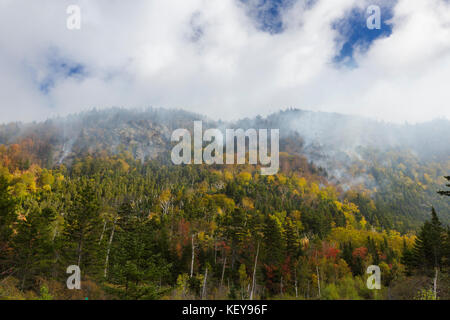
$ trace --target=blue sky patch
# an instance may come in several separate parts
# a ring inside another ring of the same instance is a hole
[[[259,29],[265,32],[272,34],[277,34],[283,32],[284,28],[281,15],[283,10],[290,8],[297,0],[238,0],[247,6],[249,10],[249,15],[253,18]],[[310,0],[306,0],[309,2]],[[303,1],[305,0],[298,0]]]
[[[39,90],[44,93],[48,94],[50,90],[54,87],[56,82],[62,79],[69,78],[76,78],[80,79],[86,77],[86,68],[82,64],[72,61],[68,58],[64,58],[60,56],[51,49],[51,53],[48,58],[47,74],[39,83]]]
[[[356,67],[356,63],[354,59],[354,54],[356,49],[362,52],[367,52],[374,41],[379,38],[388,37],[392,34],[392,25],[387,23],[393,16],[393,12],[392,10],[396,1],[394,1],[388,6],[381,6],[381,29],[372,29],[372,30],[367,27],[367,18],[370,16],[367,12],[367,8],[354,8],[343,18],[336,21],[332,24],[333,29],[338,30],[340,37],[335,41],[338,41],[340,46],[340,50],[334,58],[334,63],[341,64],[351,67]]]
[[[318,0],[238,0],[247,6],[249,16],[253,19],[260,30],[273,34],[278,34],[283,32],[285,28],[282,19],[282,14],[284,10],[288,10],[293,7],[293,5],[301,1],[306,9],[312,8]]]
[[[367,51],[375,40],[384,37],[389,37],[392,33],[392,27],[388,22],[393,16],[393,8],[398,0],[387,1],[379,0],[373,0],[372,3],[368,3],[366,8],[353,8],[346,16],[333,22],[332,28],[338,31],[339,36],[336,40],[338,43],[339,51],[333,59],[334,64],[350,67],[356,67],[356,63],[354,59],[354,53],[357,50],[363,53]],[[278,34],[283,32],[285,27],[283,24],[282,15],[284,10],[289,10],[295,3],[299,1],[303,2],[306,8],[311,8],[319,0],[238,0],[246,6],[248,11],[248,15],[253,19],[258,28],[262,31],[272,34]],[[378,4],[381,9],[381,29],[375,29],[371,30],[367,28],[367,18],[370,16],[367,13],[367,7],[371,4]]]

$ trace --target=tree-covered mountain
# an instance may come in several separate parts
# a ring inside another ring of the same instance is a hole
[[[358,203],[364,216],[374,225],[383,228],[394,228],[403,232],[414,230],[429,216],[429,206],[434,205],[445,223],[450,223],[450,206],[434,192],[444,183],[444,176],[450,172],[450,146],[445,138],[450,136],[450,121],[441,119],[432,122],[413,125],[403,125],[384,123],[368,119],[331,113],[305,111],[294,109],[279,112],[263,118],[243,119],[233,123],[211,120],[199,115],[180,110],[151,109],[141,110],[114,109],[94,110],[62,118],[51,119],[41,123],[11,123],[0,126],[0,144],[4,145],[0,153],[19,164],[19,168],[25,168],[33,162],[49,169],[60,164],[71,165],[74,159],[91,154],[118,154],[123,151],[129,151],[134,158],[143,161],[161,156],[166,158],[172,146],[170,141],[171,133],[179,127],[193,131],[193,120],[202,120],[205,128],[273,128],[280,129],[280,151],[290,155],[299,155],[312,163],[321,174],[343,191],[348,191],[347,197]]]
[[[142,111],[111,109],[29,124],[14,123],[1,126],[0,165],[0,299],[144,299],[251,299],[274,298],[317,299],[449,299],[449,198],[438,194],[445,186],[445,178],[450,170],[449,159],[437,151],[436,156],[422,156],[415,145],[378,145],[362,138],[367,144],[355,143],[351,147],[347,136],[341,146],[337,137],[332,141],[310,141],[307,134],[290,128],[290,124],[311,113],[295,110],[278,113],[265,118],[247,119],[235,123],[215,122],[187,112],[152,109]],[[203,119],[204,127],[231,128],[280,128],[280,171],[274,176],[262,176],[256,165],[173,165],[169,159],[171,131],[178,128],[192,129],[194,120]],[[366,286],[366,268],[371,265],[378,265],[382,273],[382,291],[371,291]],[[66,267],[78,265],[82,273],[82,290],[66,289]],[[444,142],[436,142],[436,148],[445,150]]]

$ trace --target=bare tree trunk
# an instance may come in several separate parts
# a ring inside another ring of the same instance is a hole
[[[105,231],[107,222],[106,221],[105,219],[103,228],[99,241],[99,243],[100,245],[103,238]]]
[[[28,253],[25,264],[25,269],[23,273],[21,284],[21,290],[22,292],[24,291],[26,276],[27,278],[28,263],[29,259],[29,255]]]
[[[193,275],[194,259],[195,255],[194,247],[195,249],[194,244],[194,233],[191,238],[192,248],[191,265],[190,275],[191,279]]]
[[[104,276],[106,279],[107,275],[107,272],[109,257],[111,246],[113,239],[115,230],[116,220],[115,220],[113,225],[111,233],[108,244],[107,252],[105,260]]]
[[[81,264],[82,252],[82,247],[83,239],[81,236],[80,239],[78,246],[78,265],[80,268]]]
[[[318,288],[318,295],[320,299],[321,296],[320,280],[320,277],[318,265],[316,265],[317,280]]]
[[[250,295],[250,300],[253,300],[254,290],[255,290],[256,274],[256,270],[258,258],[259,252],[259,247],[260,243],[258,241],[257,251],[255,259],[254,269],[253,272],[252,287]]]
[[[438,272],[438,268],[435,268],[435,273],[434,284],[433,289],[434,299],[437,299],[437,284]]]
[[[222,273],[221,277],[220,288],[222,288],[223,281],[224,277],[225,270],[227,258],[225,255],[224,261]]]
[[[318,293],[318,297],[321,298],[321,294],[320,281],[320,277],[318,265],[317,253],[317,249],[315,254],[316,264],[316,271],[317,277]]]
[[[56,226],[53,234],[52,241],[53,242],[54,242],[57,235],[58,235],[58,230]]]
[[[214,239],[214,263],[216,266],[217,254],[217,248],[216,239]]]
[[[202,297],[202,301],[206,296],[206,292],[207,278],[208,272],[208,268],[206,265],[205,276],[203,284]]]
[[[295,293],[297,299],[298,297],[298,291],[297,282],[297,278],[296,269],[294,270],[295,278]]]

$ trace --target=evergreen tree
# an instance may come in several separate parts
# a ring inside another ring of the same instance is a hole
[[[284,245],[283,241],[281,224],[275,216],[269,215],[266,219],[265,223],[264,234],[265,254],[265,258],[264,260],[266,264],[271,265],[278,266],[282,262],[284,255],[283,253],[284,249]]]
[[[10,242],[13,231],[12,230],[12,225],[16,218],[15,210],[17,202],[16,200],[12,198],[8,191],[10,185],[6,178],[0,175],[0,274],[7,273],[10,268],[10,253],[9,255]]]
[[[370,237],[368,237],[367,241],[367,245],[368,253],[371,254],[373,260],[372,261],[374,265],[378,265],[380,261],[377,247],[375,241]]]
[[[444,258],[444,265],[448,267],[450,267],[450,225],[448,228],[447,226],[447,231],[445,239],[444,250],[444,254],[443,252]],[[441,195],[447,196],[450,196],[450,190],[446,190],[448,191],[439,191],[437,192]],[[449,181],[450,181],[450,176],[446,176],[445,178]],[[447,187],[450,187],[450,184],[446,184]]]
[[[277,217],[273,215],[268,215],[265,220],[263,244],[264,244],[264,249],[263,261],[265,269],[265,275],[266,288],[272,293],[280,293],[281,275],[281,264],[283,263],[285,248],[282,231],[281,224]]]
[[[285,232],[286,250],[287,254],[292,260],[296,260],[302,253],[302,251],[298,241],[295,229],[294,224],[291,218],[287,218],[286,220],[285,227]]]
[[[102,223],[100,215],[100,206],[98,198],[94,188],[94,182],[83,178],[79,180],[79,184],[74,192],[72,200],[68,207],[67,213],[65,217],[64,226],[63,253],[68,265],[73,264],[79,266],[82,272],[99,275],[102,267],[101,260],[102,262],[99,240],[101,233]]]
[[[450,268],[450,226],[448,226],[447,229],[445,241],[444,252],[444,265],[448,268]]]
[[[415,241],[412,253],[412,258],[413,266],[422,271],[428,273],[436,268],[438,269],[441,267],[444,250],[444,230],[438,218],[434,208],[432,208],[432,217],[431,221],[426,221],[422,227]]]
[[[342,257],[351,269],[353,273],[353,263],[354,265],[353,256],[353,246],[351,242],[344,242],[341,246],[342,253]]]
[[[114,292],[124,299],[155,299],[159,298],[162,292],[159,285],[163,277],[167,276],[169,271],[170,266],[162,257],[162,251],[158,244],[161,243],[157,225],[153,221],[148,220],[143,210],[138,209],[129,201],[125,201],[120,207],[118,213],[119,217],[116,235],[114,239],[114,244],[111,253],[110,274],[109,279],[120,287]]]
[[[54,261],[54,250],[52,238],[52,223],[56,217],[56,211],[52,208],[45,208],[42,210],[36,207],[23,219],[19,221],[17,229],[18,232],[13,241],[13,246],[15,250],[14,262],[17,272],[21,278],[21,289],[25,290],[28,280],[32,280],[33,277],[38,276],[44,277],[49,274],[50,269]]]
[[[401,263],[405,265],[405,271],[406,275],[411,276],[412,274],[412,268],[414,264],[413,260],[414,258],[412,252],[412,251],[410,248],[409,249],[405,240],[403,240],[403,245],[401,259]]]
[[[224,228],[223,232],[225,238],[231,247],[231,270],[235,270],[235,263],[239,256],[239,249],[242,245],[246,233],[246,229],[245,227],[247,223],[246,219],[246,215],[244,211],[240,208],[236,208],[233,212],[227,213],[222,222]]]

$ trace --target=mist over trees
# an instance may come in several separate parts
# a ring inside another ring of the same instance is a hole
[[[333,299],[449,299],[449,234],[450,210],[445,183],[450,167],[445,141],[434,140],[431,125],[403,126],[379,124],[378,130],[403,134],[391,136],[398,142],[380,144],[370,142],[377,124],[368,120],[354,119],[354,123],[367,125],[367,131],[339,137],[339,128],[350,124],[348,116],[288,110],[265,118],[245,119],[233,124],[208,120],[194,114],[157,109],[141,110],[109,109],[31,124],[5,124],[0,127],[0,296],[7,299],[120,299],[259,299],[266,298]],[[202,119],[206,127],[229,128],[289,128],[288,132],[281,130],[280,172],[273,176],[260,176],[258,166],[246,165],[235,166],[201,165],[174,166],[170,161],[170,133],[177,128],[191,129],[196,119]],[[375,263],[382,271],[382,290],[375,292],[366,288],[366,268]],[[79,265],[82,272],[82,290],[68,290],[65,286],[68,265]],[[291,128],[295,121],[309,123],[308,134]],[[428,147],[413,139],[422,133],[431,140]],[[432,126],[439,126],[442,133],[449,129],[448,122],[439,120]]]

